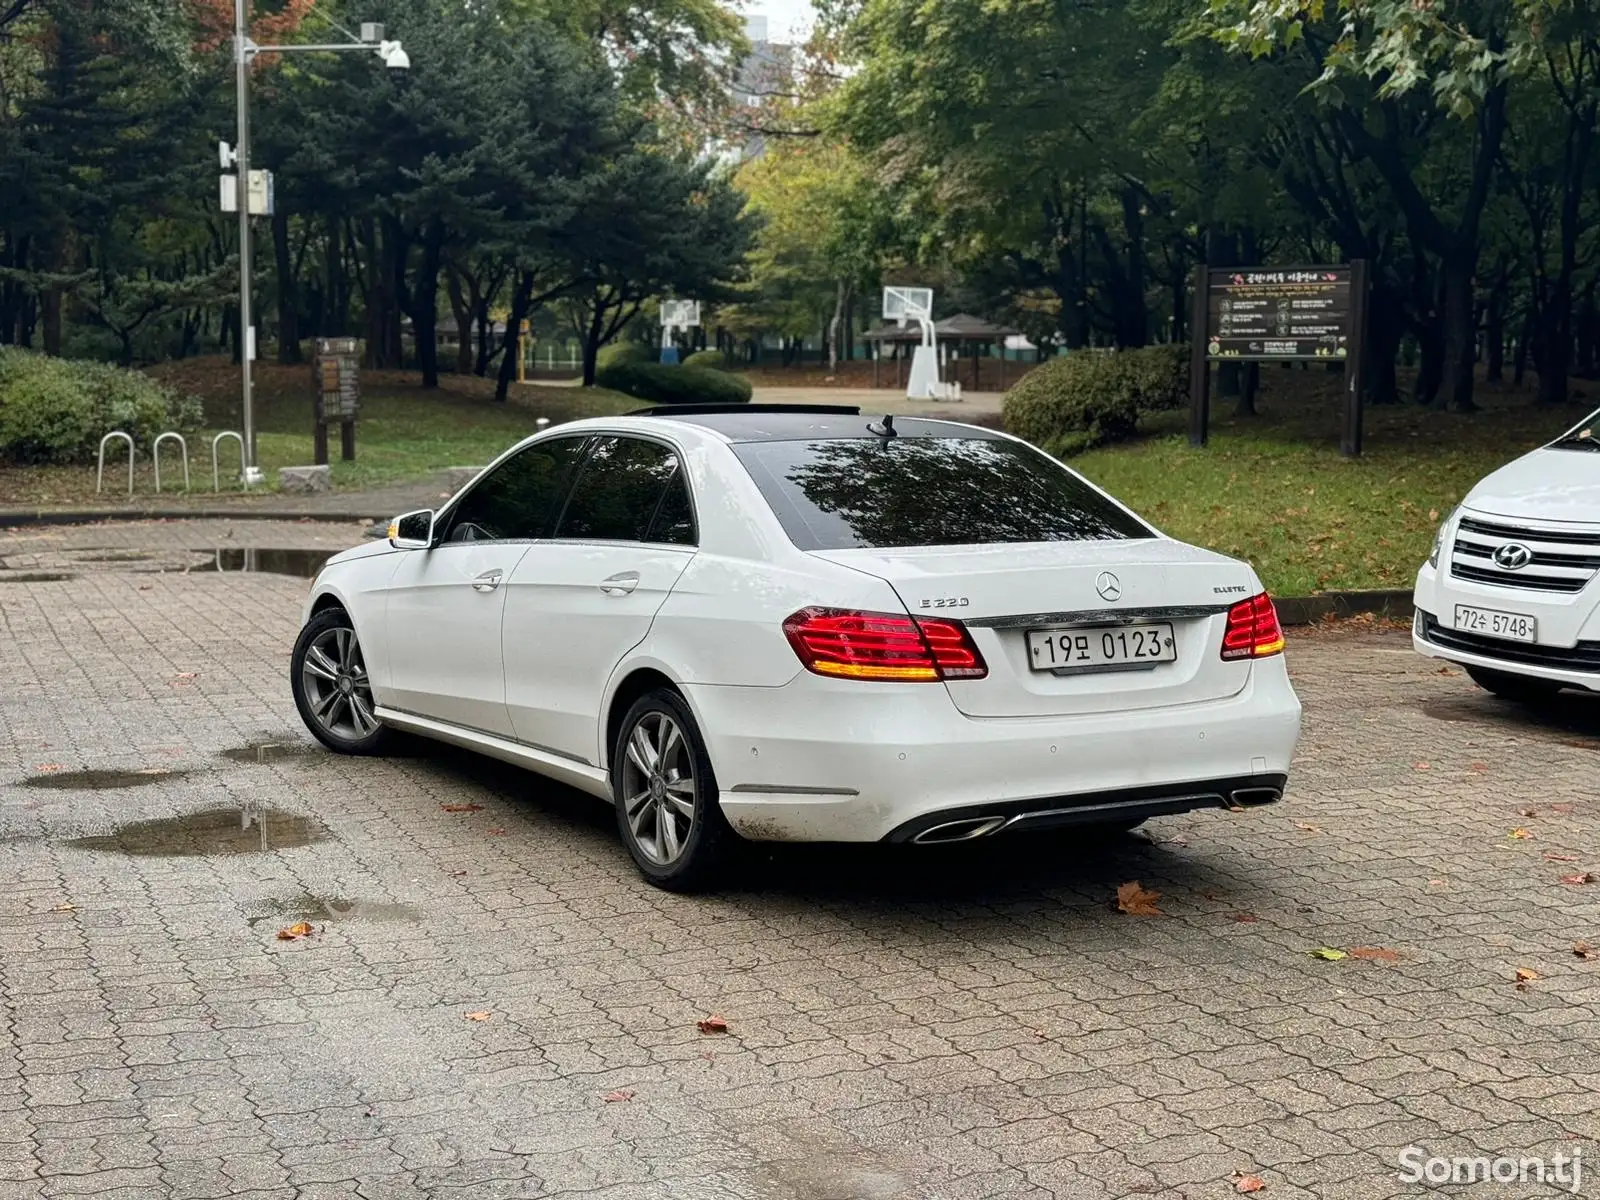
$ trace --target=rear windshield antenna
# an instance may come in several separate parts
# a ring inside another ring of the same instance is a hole
[[[883,437],[890,438],[898,436],[893,424],[893,414],[885,414],[880,423],[869,423],[868,428],[869,432]]]

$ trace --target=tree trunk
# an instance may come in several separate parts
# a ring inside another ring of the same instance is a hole
[[[1524,379],[1535,328],[1534,307],[1531,301],[1526,305],[1522,327],[1518,338],[1513,363],[1513,384],[1520,388]]]
[[[583,330],[583,387],[595,387],[598,355],[603,339],[605,305],[597,291],[590,321],[587,328]]]
[[[470,373],[473,365],[472,308],[470,301],[463,293],[460,274],[453,264],[446,267],[447,291],[456,328],[457,340],[456,373],[463,376]]]
[[[278,319],[278,362],[282,365],[294,365],[303,361],[299,342],[300,338],[296,282],[289,238],[288,215],[286,207],[279,207],[271,218]]]
[[[840,357],[839,348],[850,291],[848,282],[841,278],[836,281],[835,308],[828,329],[828,369],[830,374],[836,373]]]
[[[421,261],[414,283],[410,289],[410,312],[417,355],[422,374],[422,381],[424,389],[437,389],[439,384],[437,330],[438,284],[445,233],[443,222],[436,217],[430,221],[423,239]]]
[[[1474,384],[1476,317],[1473,281],[1475,246],[1472,253],[1464,252],[1447,256],[1442,264],[1441,345],[1442,365],[1441,388],[1445,401],[1453,411],[1465,413],[1478,409],[1473,399]]]
[[[1399,404],[1396,364],[1405,330],[1403,310],[1403,298],[1392,284],[1382,280],[1375,283],[1371,291],[1366,335],[1367,395],[1369,404],[1386,406]]]
[[[1596,288],[1600,280],[1592,279],[1583,292],[1583,299],[1576,318],[1576,350],[1575,373],[1582,378],[1594,378],[1596,371]]]
[[[508,318],[504,347],[505,351],[500,367],[494,400],[499,403],[505,403],[508,398],[510,385],[516,379],[516,366],[520,353],[520,332],[522,323],[527,317],[535,284],[533,272],[523,271],[519,277],[512,300],[511,311]]]

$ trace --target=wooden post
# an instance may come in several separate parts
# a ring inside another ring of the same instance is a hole
[[[881,349],[878,344],[874,343],[870,347],[869,352],[872,357],[872,387],[876,389],[879,385],[879,367],[881,355]]]
[[[329,449],[328,428],[326,422],[319,417],[314,424],[314,464],[319,465],[329,465]]]
[[[341,453],[342,461],[355,461],[355,421],[352,417],[341,421]]]
[[[1350,267],[1351,306],[1350,313],[1350,342],[1345,364],[1345,417],[1341,448],[1346,457],[1358,457],[1362,454],[1366,358],[1366,334],[1368,307],[1368,263],[1364,260],[1352,260]]]
[[[1005,375],[1007,356],[1006,338],[1002,337],[999,343],[999,392],[1004,393],[1006,389],[1005,380]]]
[[[1210,365],[1207,352],[1209,338],[1208,319],[1208,267],[1202,262],[1194,271],[1190,329],[1191,345],[1190,376],[1190,420],[1189,439],[1190,445],[1197,448],[1204,447],[1208,440],[1210,385]]]

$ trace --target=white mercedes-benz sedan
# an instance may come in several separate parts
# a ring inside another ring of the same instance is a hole
[[[1275,608],[1249,565],[1169,539],[1058,461],[1006,434],[947,421],[866,417],[853,408],[682,407],[566,424],[516,445],[441,508],[398,517],[386,539],[336,555],[315,580],[291,663],[294,697],[307,726],[334,751],[377,753],[394,730],[425,735],[513,762],[615,804],[622,839],[651,883],[683,890],[709,886],[737,840],[947,843],[1072,824],[1130,828],[1150,816],[1208,807],[1243,809],[1280,800],[1301,724]]]

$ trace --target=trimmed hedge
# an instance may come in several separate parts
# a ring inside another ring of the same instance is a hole
[[[1079,351],[1050,360],[1031,371],[1006,394],[1002,409],[1006,429],[1055,455],[1067,455],[1132,437],[1143,414],[1182,407],[1187,401],[1188,348],[1183,345],[1160,345],[1141,349],[1106,352]]]
[[[683,359],[683,365],[698,368],[724,371],[728,370],[727,359],[721,350],[707,349],[693,353]]]
[[[659,352],[654,352],[644,344],[636,341],[612,342],[600,348],[596,356],[596,368],[601,370],[626,363],[643,363],[658,362]]]
[[[95,362],[64,360],[10,348],[0,351],[0,457],[16,462],[65,464],[94,462],[102,436],[116,429],[129,433],[139,448],[147,454],[155,436],[166,431],[188,432],[200,426],[203,414],[198,399],[176,393],[142,373]]]
[[[625,363],[600,369],[595,382],[598,386],[618,391],[655,405],[686,404],[741,404],[750,402],[753,392],[751,384],[744,377],[701,367],[685,365],[672,366],[655,363]]]

